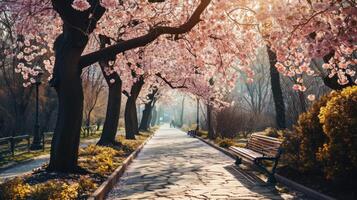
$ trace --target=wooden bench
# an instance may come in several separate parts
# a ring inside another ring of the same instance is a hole
[[[190,137],[195,137],[197,134],[196,130],[189,130],[187,133],[187,135],[192,136]]]
[[[268,175],[268,183],[277,183],[274,176],[275,172],[280,156],[282,152],[281,145],[282,142],[279,139],[262,135],[263,134],[252,134],[249,138],[245,148],[231,146],[229,148],[236,156],[236,165],[241,164],[243,159],[252,163],[257,166],[257,167]],[[262,161],[269,161],[273,164],[270,171],[268,168]]]

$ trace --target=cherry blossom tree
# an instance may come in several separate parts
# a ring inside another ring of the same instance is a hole
[[[259,47],[266,45],[276,54],[276,70],[284,75],[294,77],[297,81],[293,88],[302,92],[307,88],[303,85],[302,73],[313,77],[317,72],[311,69],[310,65],[312,58],[330,55],[323,66],[340,85],[354,84],[356,61],[355,57],[356,45],[356,7],[354,1],[295,1],[262,0],[246,1],[195,0],[183,2],[178,0],[119,1],[115,0],[75,0],[65,1],[53,0],[49,1],[31,0],[4,0],[0,5],[0,9],[5,10],[15,16],[17,35],[26,37],[23,43],[40,44],[48,47],[36,49],[24,58],[27,62],[19,67],[24,76],[37,76],[31,68],[31,63],[46,50],[54,56],[44,61],[43,65],[52,75],[50,84],[57,90],[59,105],[58,119],[52,144],[50,164],[48,170],[70,172],[81,170],[77,166],[79,138],[83,106],[83,94],[80,75],[83,69],[99,61],[108,84],[113,84],[113,90],[120,90],[109,94],[107,117],[111,116],[111,110],[115,111],[113,120],[108,120],[109,136],[103,132],[103,141],[112,142],[116,132],[117,123],[118,103],[121,101],[121,90],[128,96],[127,107],[125,113],[128,133],[138,133],[138,127],[135,103],[142,88],[151,86],[157,77],[186,87],[181,90],[198,97],[207,105],[218,108],[230,104],[221,100],[234,86],[238,76],[236,69],[245,74],[247,82],[253,82],[254,74],[249,66]],[[98,35],[103,35],[112,41],[94,45],[92,40],[102,40]]]

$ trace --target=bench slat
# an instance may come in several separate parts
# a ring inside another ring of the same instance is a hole
[[[251,159],[249,160],[254,160],[255,158],[262,157],[263,155],[259,153],[253,151],[249,149],[237,147],[230,147],[230,151],[231,150],[236,153],[244,156],[245,157]]]

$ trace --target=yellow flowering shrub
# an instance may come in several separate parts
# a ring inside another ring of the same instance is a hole
[[[78,192],[81,193],[87,193],[87,194],[92,192],[99,186],[95,183],[94,183],[92,179],[88,177],[84,176],[81,176],[78,183],[79,185],[79,187]]]
[[[323,162],[325,166],[324,170],[326,174],[327,178],[337,181],[351,181],[351,184],[357,177],[357,86],[346,88],[341,92],[336,95],[329,100],[326,105],[322,107],[319,116],[318,116],[324,132],[328,139],[325,142],[322,147],[320,147],[317,155],[319,160]]]
[[[31,197],[32,199],[41,200],[59,200],[57,199],[66,200],[72,200],[77,198],[78,196],[79,183],[74,183],[70,184],[66,182],[62,181],[55,180],[51,180],[44,183],[42,183],[34,185],[32,190]]]
[[[77,199],[78,195],[79,183],[74,183],[70,184],[64,181],[52,180],[30,186],[28,183],[24,183],[24,179],[19,177],[11,180],[7,181],[0,186],[0,199],[9,200],[24,200],[28,199],[45,200],[57,200],[59,199],[64,200],[68,200]]]
[[[79,154],[81,158],[79,164],[82,167],[99,174],[103,176],[109,175],[113,171],[118,167],[122,158],[121,158],[124,154],[125,153],[121,150],[116,149],[109,147],[105,147],[93,145],[89,145],[89,146],[80,149],[80,153]]]
[[[0,199],[13,200],[22,200],[27,198],[31,193],[31,188],[29,184],[25,183],[24,183],[23,179],[19,178],[14,178],[14,179],[7,181],[7,182],[0,185]]]
[[[319,149],[323,145],[327,138],[323,131],[319,118],[320,109],[327,104],[328,100],[337,95],[340,92],[332,92],[322,97],[318,100],[314,102],[307,112],[301,114],[296,124],[293,128],[293,132],[286,132],[284,135],[284,140],[282,146],[284,150],[283,159],[288,165],[300,171],[304,172],[308,171],[310,172],[321,171],[322,163],[317,159],[316,155]]]
[[[123,146],[116,148],[96,146],[97,145],[90,145],[84,148],[80,148],[79,153],[79,165],[85,169],[92,172],[97,176],[91,178],[91,175],[87,175],[81,176],[77,179],[70,178],[68,179],[64,178],[48,180],[44,182],[36,184],[31,184],[26,183],[26,176],[12,179],[0,184],[0,200],[26,200],[30,199],[37,200],[61,200],[84,199],[93,192],[99,186],[95,182],[98,175],[105,177],[109,175],[120,165],[127,155],[136,149],[150,134],[143,133],[139,136],[137,136],[137,140],[125,140],[125,138],[119,138],[123,144]]]

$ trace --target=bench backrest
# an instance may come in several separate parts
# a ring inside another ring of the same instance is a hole
[[[250,149],[254,151],[262,153],[267,156],[275,157],[278,153],[282,142],[279,139],[262,135],[260,134],[252,134],[248,140],[246,148]]]

